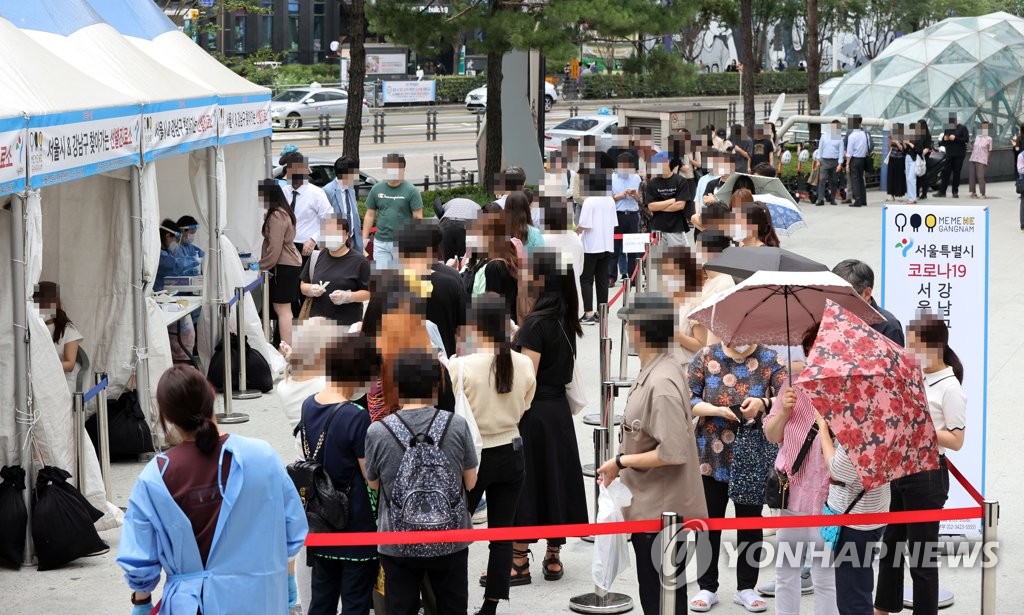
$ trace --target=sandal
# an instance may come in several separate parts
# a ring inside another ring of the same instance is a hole
[[[509,578],[509,586],[520,586],[532,583],[532,578],[529,569],[529,558],[533,555],[529,549],[521,551],[517,549],[513,549],[513,556],[512,571]],[[479,577],[479,584],[483,587],[487,588],[487,574],[485,573]],[[525,559],[527,563],[520,565],[515,563],[515,558]]]
[[[545,581],[556,581],[562,578],[564,574],[564,566],[559,558],[561,547],[556,547],[548,546],[545,559],[542,561],[543,573]],[[552,554],[556,557],[551,557]]]
[[[717,594],[708,590],[700,590],[693,599],[690,600],[689,605],[691,611],[698,612],[709,612],[713,606],[717,604],[718,602]]]
[[[734,599],[734,603],[739,604],[745,608],[748,612],[755,613],[759,613],[767,611],[767,606],[764,600],[752,589],[745,589],[738,592]]]

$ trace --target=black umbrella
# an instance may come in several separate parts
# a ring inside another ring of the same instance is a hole
[[[829,271],[827,266],[787,250],[775,247],[759,246],[749,247],[729,247],[706,263],[705,269],[731,275],[734,279],[738,283],[750,277],[758,271],[775,271],[806,272]]]

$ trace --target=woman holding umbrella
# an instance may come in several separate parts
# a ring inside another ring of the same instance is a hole
[[[966,421],[966,397],[962,387],[963,365],[948,343],[949,333],[945,321],[933,315],[925,315],[911,322],[908,331],[908,348],[917,356],[923,370],[930,416],[936,431],[939,453],[939,468],[902,477],[892,482],[890,511],[942,509],[948,496],[949,486],[948,467],[945,456],[947,450],[957,451],[963,446]],[[925,545],[938,543],[939,522],[887,526],[882,540],[886,547],[880,559],[877,594],[875,600],[875,615],[902,611],[904,596],[904,558],[896,556],[901,544],[905,542],[910,553],[926,553]],[[938,609],[939,586],[937,562],[915,560],[909,569],[913,585],[913,615],[935,614]]]
[[[693,414],[699,417],[696,427],[696,438],[706,503],[710,518],[724,517],[729,500],[734,502],[736,517],[760,517],[763,509],[765,477],[777,454],[777,447],[766,440],[762,425],[763,414],[770,408],[767,399],[780,390],[785,380],[785,372],[776,352],[766,347],[752,344],[728,346],[718,342],[701,350],[691,361],[688,376]],[[750,612],[764,612],[768,607],[755,591],[759,569],[752,562],[760,561],[761,530],[740,530],[738,534],[737,594],[734,601]],[[711,561],[701,567],[707,571],[698,579],[700,591],[689,603],[691,610],[706,613],[718,600],[718,561],[721,531],[709,531]]]
[[[735,220],[734,238],[741,247],[757,247],[761,246],[780,247],[781,243],[775,231],[769,209],[761,202],[743,203],[739,210],[734,212]]]

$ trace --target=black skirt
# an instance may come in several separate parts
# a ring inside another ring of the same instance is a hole
[[[276,304],[290,304],[296,301],[299,297],[299,289],[301,266],[282,265],[278,264],[272,269],[269,284],[269,290],[271,303]]]
[[[515,526],[588,523],[588,516],[585,489],[573,418],[563,388],[560,395],[546,391],[547,387],[538,387],[537,395],[519,423],[519,430],[523,439],[526,470],[526,477],[520,499]]]

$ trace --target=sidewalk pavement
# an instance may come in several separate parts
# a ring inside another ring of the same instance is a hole
[[[1018,230],[1018,198],[1010,181],[989,186],[990,200],[928,199],[927,206],[986,204],[991,210],[989,395],[986,495],[1001,502],[997,613],[1016,613],[1024,544],[1024,485],[1015,459],[1020,450],[1017,384],[1024,369],[1024,324],[1018,314],[1024,298],[1019,265],[1024,261],[1024,234]],[[4,615],[128,613],[128,590],[115,561],[119,530],[102,533],[112,550],[104,555],[78,560],[66,568],[41,573],[30,567],[19,571],[0,571]],[[881,194],[871,191],[868,208],[829,207],[803,207],[808,228],[783,241],[785,247],[831,266],[845,258],[858,258],[870,264],[880,280]],[[532,566],[534,584],[511,589],[511,602],[500,604],[499,614],[569,614],[569,597],[593,590],[590,572],[592,545],[572,538],[563,550],[566,573],[559,582],[545,582],[540,575],[543,546],[535,545]],[[268,395],[253,401],[235,403],[235,410],[250,414],[249,423],[225,426],[226,431],[265,439],[274,445],[285,461],[292,458],[295,450],[288,425],[274,395]],[[980,569],[942,569],[941,584],[956,593],[956,604],[942,613],[973,614],[980,612]],[[592,408],[586,412],[595,412],[598,396],[598,327],[585,327],[585,339],[579,344],[582,377]],[[118,463],[112,465],[112,502],[123,507],[142,464]],[[483,594],[475,579],[486,568],[487,546],[475,543],[470,549],[469,588],[471,609],[478,606]],[[721,570],[720,604],[712,612],[724,615],[746,612],[732,603],[736,576],[728,570]],[[636,606],[633,612],[640,612],[634,569],[624,571],[612,590],[632,595]],[[592,461],[592,428],[577,420],[578,441],[583,463]],[[612,368],[617,369],[620,320],[615,315],[620,304],[611,308],[610,335],[614,341]],[[802,598],[803,612],[813,612],[813,595]],[[638,372],[637,358],[629,358],[629,375]],[[774,579],[774,570],[763,569],[760,580]],[[593,512],[592,481],[585,478]],[[691,581],[687,594],[694,596],[697,585]],[[620,413],[625,401],[624,396],[616,401]],[[726,532],[726,540],[735,541],[734,532]]]

